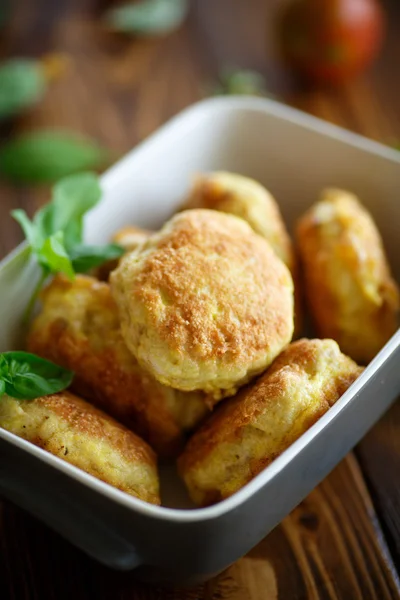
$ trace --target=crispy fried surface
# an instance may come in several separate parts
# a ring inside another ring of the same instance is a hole
[[[152,234],[152,232],[135,226],[126,226],[115,233],[111,241],[121,246],[128,252],[135,250],[138,246],[146,241]],[[94,276],[101,281],[108,281],[110,274],[118,265],[120,259],[106,261],[106,262],[94,270]]]
[[[197,176],[185,206],[186,209],[196,209],[200,208],[216,210],[234,215],[247,221],[254,231],[268,240],[276,253],[290,269],[293,261],[293,252],[291,242],[280,213],[277,203],[270,193],[259,183],[249,178],[240,175],[227,172],[214,172]]]
[[[290,340],[293,332],[293,285],[289,271],[264,239],[254,233],[244,221],[233,216],[207,210],[190,210],[178,214],[172,219],[138,251],[126,256],[111,277],[112,291],[119,308],[124,339],[141,364],[161,382],[183,390],[204,390],[216,399],[234,393],[237,388],[265,369]]]
[[[73,370],[76,374],[73,385],[74,390],[100,407],[146,439],[161,456],[173,456],[182,447],[185,432],[199,422],[207,412],[202,395],[197,393],[186,394],[163,386],[142,370],[127,348],[121,336],[117,310],[108,285],[86,276],[77,276],[73,282],[57,276],[42,293],[43,309],[33,324],[28,339],[28,350]]]
[[[307,298],[319,335],[336,339],[342,350],[361,363],[367,363],[372,359],[397,329],[399,300],[398,289],[391,276],[379,233],[371,217],[353,194],[340,190],[331,189],[324,192],[321,198],[300,220],[297,227],[298,242],[304,270]]]
[[[19,401],[9,397],[3,398],[0,404],[0,426],[9,431],[25,439],[121,490],[150,503],[160,504],[159,487],[155,454],[149,446],[141,439],[108,416],[76,396],[68,392],[63,392],[43,397],[31,401]]]
[[[269,242],[276,253],[291,271],[295,287],[295,336],[300,332],[302,324],[302,304],[296,256],[288,233],[276,202],[272,195],[259,183],[254,180],[240,175],[227,172],[214,172],[197,176],[184,208],[188,209],[205,208],[232,214],[245,220],[255,232],[262,236]]]
[[[235,493],[268,465],[326,412],[335,403],[362,371],[351,359],[341,353],[334,340],[311,340],[303,339],[289,345],[273,363],[263,376],[239,392],[237,396],[226,401],[200,428],[192,437],[179,461],[179,469],[193,500],[200,505],[207,505],[221,500]]]

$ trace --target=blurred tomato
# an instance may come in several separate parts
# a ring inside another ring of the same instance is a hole
[[[310,79],[320,82],[339,83],[362,71],[377,55],[383,38],[385,21],[382,8],[376,0],[293,0],[282,12],[279,24],[280,43],[284,57],[291,66]]]

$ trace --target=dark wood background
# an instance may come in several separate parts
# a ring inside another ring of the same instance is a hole
[[[308,89],[301,86],[278,62],[273,44],[274,16],[280,0],[194,0],[188,21],[181,29],[165,39],[134,41],[115,37],[99,28],[99,16],[107,3],[94,0],[10,0],[11,14],[7,27],[0,33],[0,56],[39,56],[48,52],[64,52],[71,58],[66,73],[52,86],[44,101],[1,134],[47,125],[70,128],[89,134],[121,155],[174,114],[202,96],[221,68],[231,64],[264,72],[270,92],[294,106],[390,145],[400,140],[400,7],[398,0],[384,0],[389,17],[389,32],[381,57],[367,75],[338,89]],[[357,447],[309,497],[251,552],[215,580],[191,590],[163,590],[136,583],[134,575],[115,573],[95,563],[27,514],[5,501],[0,506],[0,600],[97,599],[101,600],[154,599],[260,600],[325,599],[359,600],[400,598],[399,579],[395,564],[400,565],[400,403],[396,404]],[[8,216],[10,210],[21,206],[31,214],[46,197],[46,189],[14,188],[0,183],[0,257],[13,248],[22,237],[18,227]]]

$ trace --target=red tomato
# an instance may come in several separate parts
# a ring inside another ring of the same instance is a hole
[[[279,25],[282,51],[284,57],[291,66],[310,79],[320,82],[340,83],[366,68],[378,53],[383,39],[385,21],[383,11],[376,0],[294,0],[282,13]]]

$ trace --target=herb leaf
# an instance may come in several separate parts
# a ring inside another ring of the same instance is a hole
[[[0,150],[0,171],[3,176],[13,181],[23,183],[40,183],[53,182],[63,177],[89,169],[96,169],[106,164],[108,160],[108,152],[93,142],[73,134],[57,131],[46,130],[27,133],[5,144]],[[0,104],[1,100],[1,80],[0,82]]]
[[[35,251],[40,251],[46,239],[58,232],[63,231],[63,245],[68,249],[82,242],[83,215],[98,203],[101,197],[101,190],[98,178],[95,174],[88,172],[67,177],[59,181],[53,188],[51,201],[37,212],[32,222],[22,209],[15,210],[11,213],[21,226],[29,243]]]
[[[170,33],[179,27],[186,17],[189,9],[189,0],[142,0],[136,4],[129,3],[110,10],[105,15],[105,19],[108,25],[114,30],[127,33],[131,33],[142,36],[160,35]]]
[[[74,279],[74,270],[66,249],[64,245],[64,233],[59,231],[47,238],[41,248],[37,253],[37,258],[40,265],[51,273],[63,273],[70,279]]]
[[[43,70],[39,61],[23,59],[14,59],[3,63],[0,67],[0,120],[16,114],[22,110],[34,104],[40,100],[46,91],[46,80]]]
[[[111,259],[117,258],[125,252],[120,246],[113,244],[102,246],[86,246],[82,243],[83,237],[83,220],[85,213],[96,205],[101,197],[101,189],[98,178],[95,174],[87,172],[79,174],[72,175],[61,180],[54,186],[51,201],[39,211],[31,221],[23,210],[12,211],[12,216],[20,223],[38,263],[42,269],[42,277],[28,306],[25,318],[28,319],[33,308],[38,294],[43,283],[51,273],[64,273],[70,280],[74,278],[75,273],[85,272]]]
[[[7,352],[0,355],[0,396],[5,393],[14,398],[22,400],[31,400],[41,396],[59,392],[65,389],[71,384],[73,377],[72,372],[51,362],[29,353],[19,351],[15,352]]]
[[[95,206],[99,201],[102,194],[98,178],[95,174],[88,172],[67,177],[58,182],[53,189],[51,205],[52,209],[51,227],[53,232],[60,230],[64,231],[66,248],[82,241],[83,219],[84,214]]]
[[[267,90],[264,76],[260,73],[250,70],[241,70],[229,68],[221,71],[218,78],[218,83],[214,93],[217,95],[248,95],[263,96],[267,95]]]
[[[37,223],[31,221],[23,210],[19,209],[11,212],[12,215],[20,224],[33,251],[36,255],[38,261],[46,275],[53,273],[64,273],[70,279],[74,277],[74,270],[66,249],[64,243],[64,232],[60,230],[55,233],[51,233],[52,229]],[[42,215],[45,215],[45,211],[43,211]]]
[[[116,244],[111,244],[103,246],[88,246],[82,245],[73,247],[70,252],[70,256],[75,273],[85,273],[109,260],[112,260],[121,257],[125,252],[124,248]]]
[[[44,241],[44,238],[41,232],[29,218],[24,210],[18,209],[11,212],[13,217],[20,225],[30,245],[34,248],[40,248]]]
[[[53,216],[54,206],[51,201],[45,205],[34,215],[33,222],[34,226],[36,227],[38,239],[41,239],[43,244],[45,239],[53,233],[55,233],[53,226]]]

